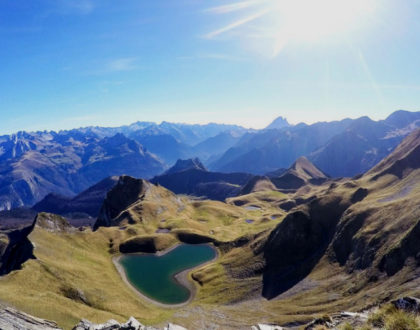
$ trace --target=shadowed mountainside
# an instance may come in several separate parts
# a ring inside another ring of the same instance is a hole
[[[279,168],[288,168],[299,156],[305,156],[324,172],[333,177],[350,177],[368,170],[378,163],[381,159],[388,155],[407,135],[420,125],[420,112],[411,112],[399,110],[393,113],[386,120],[374,121],[365,116],[355,120],[347,119],[336,122],[315,123],[311,125],[301,124],[293,126],[270,129],[245,134],[238,143],[224,153],[221,157],[210,164],[209,169],[224,172],[236,172],[240,171],[257,174],[262,174],[273,171]]]
[[[40,202],[33,206],[33,209],[38,212],[46,212],[64,215],[75,213],[84,213],[92,217],[97,217],[103,202],[108,192],[117,184],[119,177],[110,177],[103,180],[72,198],[67,197],[54,194],[49,194]]]
[[[84,134],[79,135],[67,133],[58,134],[53,132],[27,133],[22,132],[15,135],[0,138],[0,148],[3,152],[0,156],[0,210],[24,206],[30,206],[37,202],[51,192],[65,196],[71,196],[82,191],[90,186],[107,177],[114,175],[130,174],[134,176],[149,177],[164,170],[164,165],[153,155],[144,150],[140,144],[119,134],[101,139]]]
[[[246,184],[254,175],[243,173],[227,173],[209,172],[198,159],[190,159],[188,160],[180,160],[170,169],[162,175],[154,177],[150,182],[161,185],[177,194],[184,194],[216,200],[222,201],[229,197],[236,196],[240,191],[242,186]]]
[[[269,173],[269,176],[256,176],[249,181],[242,189],[240,194],[242,195],[265,190],[279,190],[285,192],[291,192],[308,185],[321,185],[330,178],[320,170],[305,157],[299,157],[288,170],[282,169]]]
[[[164,122],[159,124],[144,122],[138,122],[131,125],[112,128],[102,127],[89,127],[57,132],[21,132],[0,137],[0,210],[7,210],[18,207],[33,205],[50,193],[71,197],[77,194],[107,177],[126,174],[131,176],[149,178],[163,172],[167,166],[150,151],[155,152],[163,160],[170,163],[181,157],[204,154],[206,158],[216,156],[210,151],[204,149],[215,143],[206,140],[216,138],[217,147],[213,146],[214,152],[222,153],[247,130],[239,126],[215,124],[199,125],[177,124]],[[140,143],[145,142],[145,149]],[[196,146],[203,142],[202,147]]]
[[[393,292],[416,285],[414,279],[419,272],[418,254],[420,249],[416,242],[420,237],[419,225],[420,207],[418,200],[420,193],[420,130],[417,130],[405,139],[392,154],[370,171],[357,180],[341,180],[322,186],[313,188],[312,192],[303,194],[307,201],[293,208],[285,218],[268,236],[263,248],[255,252],[255,261],[264,259],[262,295],[269,299],[277,297],[308,278],[322,282],[328,282],[327,278],[319,275],[338,271],[348,279],[334,283],[335,290],[339,292],[350,292],[356,298],[359,292],[368,291],[380,299],[391,296]],[[391,282],[393,291],[385,293],[374,289]],[[303,198],[297,195],[291,199]]]

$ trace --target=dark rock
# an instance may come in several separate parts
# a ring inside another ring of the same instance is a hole
[[[109,191],[100,211],[98,218],[94,225],[93,229],[95,230],[102,226],[107,227],[115,225],[118,225],[118,216],[127,209],[127,207],[145,196],[146,192],[150,187],[151,184],[145,180],[137,179],[127,176],[121,176],[118,182],[111,191]]]
[[[0,252],[2,252],[0,255],[0,276],[7,274],[14,270],[20,269],[23,263],[30,259],[35,259],[33,252],[34,247],[28,238],[29,234],[33,231],[36,223],[36,218],[31,225],[22,229],[12,231],[3,236],[3,238],[0,237]]]
[[[420,299],[413,297],[408,297],[410,296],[406,297],[400,298],[391,302],[397,309],[403,310],[407,312],[418,313],[420,312]]]

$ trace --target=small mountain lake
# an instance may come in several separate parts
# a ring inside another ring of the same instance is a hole
[[[191,269],[214,259],[217,255],[216,249],[209,245],[198,245],[182,244],[162,255],[152,254],[131,254],[123,255],[118,261],[122,268],[129,283],[143,295],[162,304],[180,304],[188,301],[192,294],[189,288],[181,284],[175,276],[176,275],[186,270]],[[184,277],[181,282],[185,282],[185,277],[183,273],[180,277]]]

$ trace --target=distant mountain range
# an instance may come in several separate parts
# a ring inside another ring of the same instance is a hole
[[[249,130],[239,126],[218,124],[196,125],[164,123],[137,122],[131,125],[113,128],[99,127],[89,127],[57,132],[21,132],[0,137],[0,210],[9,210],[17,207],[32,206],[51,193],[71,198],[104,179],[113,176],[128,175],[139,178],[153,178],[176,192],[220,199],[236,194],[253,175],[266,175],[270,177],[278,177],[300,157],[304,156],[322,172],[332,177],[353,176],[367,171],[390,153],[411,131],[420,126],[420,112],[397,111],[384,120],[374,121],[366,117],[331,122],[291,125],[280,116],[264,130]],[[203,161],[203,168],[190,169],[186,172],[161,175],[179,159],[186,159],[198,157]]]
[[[71,197],[104,179],[111,176],[130,175],[135,177],[150,178],[162,172],[174,161],[182,156],[196,153],[210,157],[214,154],[205,149],[213,149],[216,154],[222,153],[247,130],[238,126],[214,124],[200,125],[173,124],[164,122],[160,125],[146,122],[138,122],[131,125],[114,128],[90,127],[57,132],[21,132],[0,137],[0,210],[7,210],[24,206],[32,206],[50,193]],[[210,147],[215,139],[218,146]]]
[[[300,124],[293,126],[287,125],[283,118],[276,120],[264,130],[244,134],[241,139],[218,159],[207,166],[212,170],[223,172],[247,172],[257,174],[262,174],[282,168],[288,168],[298,157],[305,156],[324,172],[333,177],[350,177],[368,170],[391,152],[402,140],[406,136],[416,128],[420,126],[420,112],[411,112],[399,110],[395,112],[384,120],[374,121],[367,117],[330,122],[321,122],[310,125]]]
[[[110,176],[128,173],[137,177],[150,177],[164,170],[165,166],[156,156],[148,152],[137,142],[126,137],[120,133],[110,137],[101,138],[90,134],[77,134],[70,132],[57,133],[51,132],[29,133],[21,132],[17,134],[0,138],[0,210],[9,209],[17,207],[31,205],[37,202],[49,193],[55,193],[66,196],[72,196],[103,179]]]

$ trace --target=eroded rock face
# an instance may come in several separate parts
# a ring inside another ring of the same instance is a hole
[[[95,230],[102,226],[107,227],[114,225],[118,222],[117,219],[121,212],[128,208],[127,207],[140,199],[142,199],[152,184],[144,180],[134,178],[127,176],[121,176],[115,187],[108,193],[100,211],[98,218],[94,226],[94,230]]]
[[[38,214],[35,220],[36,226],[40,227],[48,231],[53,232],[72,232],[76,230],[77,229],[72,226],[71,226],[67,220],[63,217],[59,215],[48,213],[44,213],[44,212]]]
[[[7,329],[20,330],[55,330],[60,329],[55,322],[53,322],[38,318],[12,308],[6,308],[0,310],[0,329],[9,330]]]
[[[121,324],[114,320],[110,320],[105,323],[101,324],[94,324],[87,320],[81,320],[72,330],[188,330],[181,326],[170,323],[163,328],[157,328],[143,325],[133,317],[130,317],[126,323]]]

